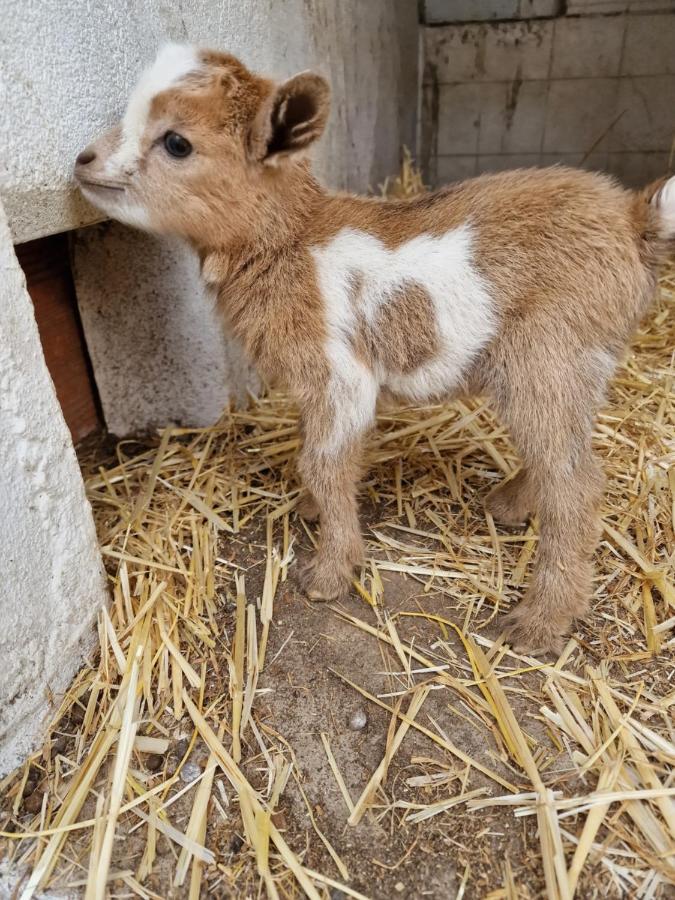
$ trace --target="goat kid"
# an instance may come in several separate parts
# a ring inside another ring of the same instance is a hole
[[[79,155],[74,174],[85,197],[111,217],[152,232],[179,234],[198,251],[205,281],[214,287],[225,321],[266,379],[282,378],[300,405],[303,445],[298,466],[307,491],[302,513],[321,516],[320,546],[305,576],[311,598],[333,598],[346,590],[362,554],[356,495],[362,445],[374,421],[377,397],[383,391],[417,404],[469,391],[488,394],[521,453],[523,468],[487,498],[495,519],[515,527],[537,512],[541,539],[527,595],[506,620],[513,644],[533,650],[556,649],[575,617],[585,614],[590,596],[602,479],[591,449],[592,424],[617,360],[654,295],[658,259],[675,233],[675,177],[640,193],[624,190],[607,176],[559,167],[485,175],[412,200],[392,201],[329,193],[315,181],[303,156],[324,130],[329,108],[329,87],[321,76],[304,72],[279,85],[253,73],[229,54],[168,44],[139,81],[120,124]]]

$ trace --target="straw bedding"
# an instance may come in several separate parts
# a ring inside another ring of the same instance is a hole
[[[283,725],[295,715],[276,673],[294,646],[278,620],[306,603],[295,590],[298,560],[315,541],[316,527],[298,518],[294,461],[298,443],[296,411],[283,394],[272,393],[205,429],[167,428],[144,442],[90,447],[81,459],[112,591],[112,605],[98,617],[99,653],[83,668],[59,706],[42,749],[0,784],[0,854],[25,876],[18,894],[26,899],[47,888],[86,896],[196,897],[487,896],[493,898],[599,896],[667,897],[675,890],[675,773],[673,657],[675,530],[675,266],[661,278],[658,302],[614,380],[609,403],[599,419],[595,442],[608,476],[593,609],[556,661],[515,656],[500,638],[498,616],[521,595],[537,540],[536,523],[523,532],[500,529],[483,510],[483,495],[519,465],[506,434],[483,402],[382,410],[368,452],[369,467],[362,493],[368,558],[349,602],[322,607],[319,634],[331,630],[344,647],[343,666],[314,654],[292,679],[311,686],[320,671],[368,715],[375,754],[368,775],[356,786],[338,749],[345,711],[332,711],[315,736],[319,768],[340,801],[328,818],[309,797],[296,750],[298,737]],[[402,858],[381,883],[352,871],[346,835],[365,833],[374,821],[383,825]],[[452,891],[424,882],[424,855],[441,834],[454,845]],[[347,644],[370,647],[378,664],[351,672]],[[389,192],[406,195],[422,187],[408,162]],[[291,822],[286,799],[293,793],[296,812]],[[519,851],[503,836],[518,833]]]

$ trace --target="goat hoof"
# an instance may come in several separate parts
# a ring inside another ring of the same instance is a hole
[[[334,562],[325,563],[320,560],[314,559],[307,564],[302,574],[302,580],[308,598],[313,601],[331,601],[343,596],[348,592],[350,580],[343,567],[337,566]]]
[[[315,498],[309,494],[305,494],[300,500],[296,507],[297,514],[307,522],[313,522],[319,519],[319,510]]]
[[[559,655],[563,648],[565,627],[559,622],[544,621],[534,613],[529,604],[521,603],[503,618],[503,623],[506,639],[515,652],[535,656],[543,656],[548,654]]]
[[[501,485],[490,493],[485,500],[485,505],[496,523],[504,526],[514,528],[522,528],[526,526],[530,518],[530,512],[525,504],[512,487],[509,481],[505,485]]]

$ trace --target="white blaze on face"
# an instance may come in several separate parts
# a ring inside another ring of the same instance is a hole
[[[154,97],[178,82],[187,75],[199,69],[201,64],[196,47],[171,43],[163,46],[160,50],[154,63],[143,72],[137,85],[130,97],[126,111],[122,121],[122,132],[120,146],[107,162],[106,167],[107,174],[113,177],[118,173],[132,171],[141,155],[141,140],[146,127],[151,105]]]
[[[331,402],[334,413],[334,429],[328,449],[335,452],[372,424],[379,387],[386,386],[398,394],[420,402],[450,393],[459,386],[471,363],[496,332],[497,319],[488,285],[474,265],[471,228],[463,225],[438,236],[422,234],[390,250],[374,235],[351,229],[343,229],[326,245],[312,250],[325,310],[328,333],[326,352],[331,365]],[[352,339],[358,328],[357,312],[372,324],[378,312],[400,290],[405,290],[406,285],[419,285],[427,292],[433,303],[440,349],[434,357],[409,374],[371,370],[354,355]],[[359,283],[358,297],[354,298],[354,283]]]

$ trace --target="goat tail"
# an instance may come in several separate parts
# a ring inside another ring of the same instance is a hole
[[[662,178],[650,184],[638,194],[638,201],[642,208],[646,204],[651,227],[655,237],[663,241],[670,241],[675,239],[675,176]]]

